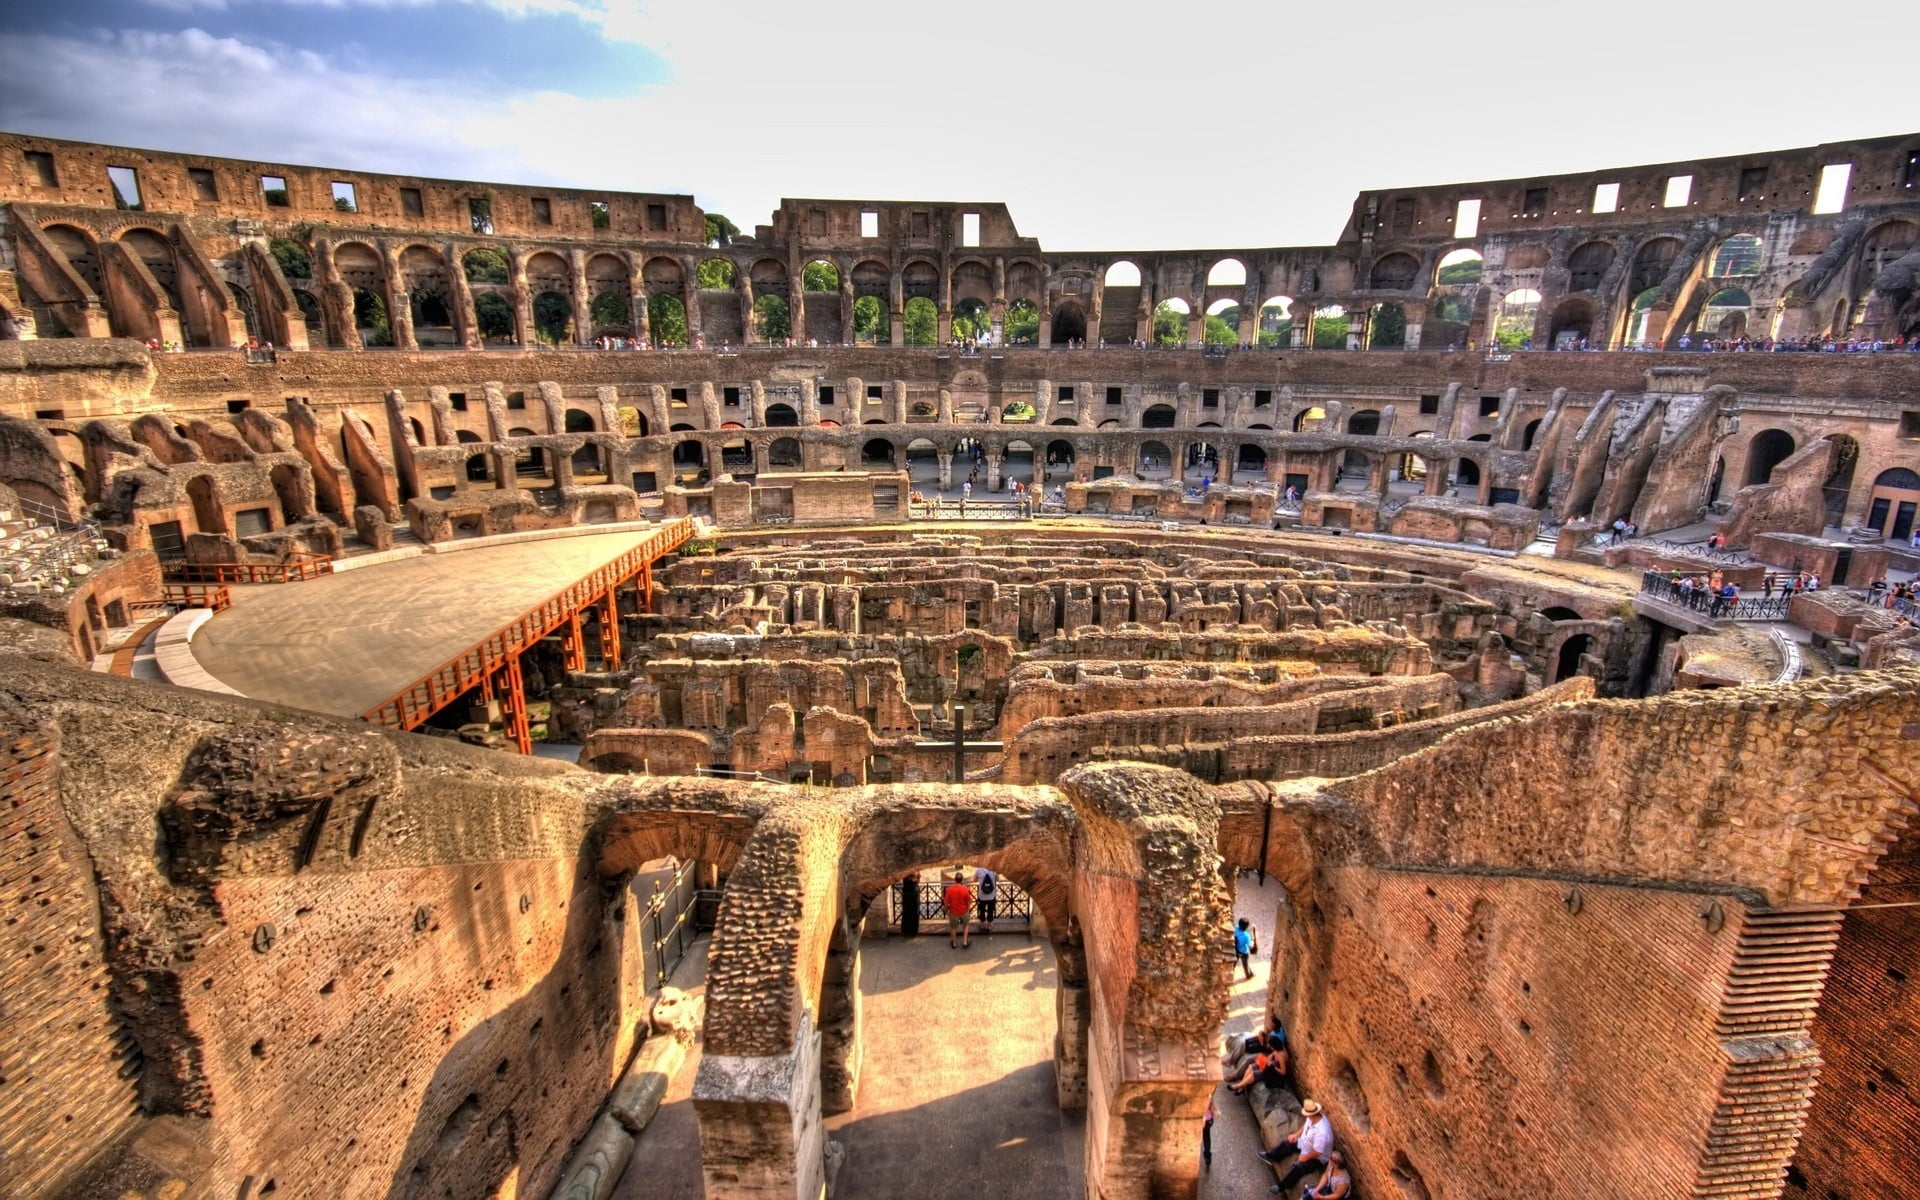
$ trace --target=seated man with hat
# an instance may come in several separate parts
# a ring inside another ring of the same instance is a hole
[[[1291,1159],[1291,1164],[1275,1186],[1269,1188],[1270,1194],[1281,1194],[1297,1182],[1310,1176],[1318,1176],[1325,1171],[1333,1146],[1332,1130],[1321,1105],[1316,1100],[1308,1099],[1302,1104],[1303,1124],[1301,1130],[1259,1154],[1263,1160],[1277,1168]]]

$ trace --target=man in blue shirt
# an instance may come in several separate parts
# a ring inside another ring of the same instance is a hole
[[[1250,966],[1250,955],[1252,951],[1252,940],[1250,932],[1250,921],[1246,918],[1240,918],[1233,932],[1236,957],[1245,974],[1245,978],[1250,979],[1254,976]]]

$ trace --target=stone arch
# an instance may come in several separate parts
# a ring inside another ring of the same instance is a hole
[[[1142,413],[1140,429],[1170,429],[1175,427],[1178,421],[1174,407],[1165,403],[1148,406]]]
[[[1549,324],[1549,344],[1558,349],[1565,349],[1577,346],[1580,342],[1591,338],[1595,309],[1592,299],[1583,295],[1565,297],[1554,307]]]
[[[968,258],[954,262],[950,274],[950,296],[956,308],[962,300],[973,300],[985,304],[994,298],[991,267],[979,258]]]
[[[1138,265],[1128,260],[1118,260],[1108,266],[1103,277],[1103,283],[1105,288],[1138,288],[1142,286],[1142,272]]]
[[[1257,317],[1256,339],[1261,346],[1284,346],[1290,344],[1291,338],[1293,298],[1283,295],[1274,295],[1262,302]]]
[[[1018,344],[1031,345],[1038,341],[1039,309],[1032,300],[1022,297],[1012,300],[1008,305],[1003,325],[1003,338],[1007,344]]]
[[[1435,284],[1441,286],[1469,286],[1480,283],[1484,270],[1484,258],[1479,252],[1470,248],[1462,247],[1449,252],[1441,258],[1436,266]]]
[[[1765,262],[1765,249],[1761,239],[1751,234],[1735,234],[1723,240],[1710,255],[1707,275],[1716,278],[1746,277],[1759,274]]]
[[[766,461],[769,468],[781,468],[798,469],[803,466],[803,457],[801,443],[797,437],[779,437],[769,443],[766,455]]]
[[[1055,346],[1085,339],[1087,331],[1086,314],[1078,301],[1064,300],[1055,308],[1051,323],[1051,341]]]
[[[799,416],[793,406],[783,402],[775,402],[767,406],[763,423],[768,427],[797,427],[800,423]]]
[[[1403,306],[1392,302],[1383,302],[1374,304],[1368,314],[1367,343],[1368,349],[1401,349],[1406,347],[1407,323]]]
[[[282,512],[283,524],[290,524],[314,515],[313,492],[310,473],[289,463],[282,462],[274,464],[269,472],[269,478]]]
[[[1777,428],[1769,428],[1756,433],[1748,442],[1745,485],[1752,486],[1769,482],[1773,470],[1795,452],[1797,444],[1792,434]]]
[[[938,299],[940,287],[940,271],[935,263],[926,259],[913,259],[901,266],[900,277],[903,297],[927,299],[931,302]]]
[[[896,466],[896,449],[893,442],[884,438],[875,438],[863,443],[860,462],[864,466],[884,466],[890,468]]]
[[[912,295],[906,299],[902,309],[905,329],[904,336],[905,344],[911,346],[930,346],[936,344],[938,336],[938,311],[933,299],[923,295]]]
[[[1597,240],[1583,243],[1575,248],[1568,257],[1569,290],[1583,292],[1597,292],[1616,256],[1616,249],[1611,243]]]
[[[96,240],[90,232],[77,226],[56,222],[40,229],[43,239],[53,246],[66,260],[69,267],[81,278],[96,297],[106,298],[100,256]]]
[[[1211,287],[1243,287],[1247,281],[1247,268],[1240,259],[1229,256],[1217,260],[1210,266],[1206,276],[1206,286]]]
[[[229,527],[217,483],[210,475],[200,474],[188,479],[185,490],[193,511],[196,530],[203,533],[228,534]]]
[[[656,256],[646,260],[642,268],[642,282],[648,296],[668,295],[678,298],[685,296],[685,270],[678,260],[664,256]]]
[[[1236,472],[1243,471],[1259,472],[1265,470],[1268,464],[1268,454],[1264,447],[1254,442],[1243,442],[1238,447],[1234,464]]]
[[[1681,249],[1680,239],[1669,236],[1649,238],[1636,249],[1628,274],[1626,284],[1627,294],[1637,296],[1649,289],[1657,287],[1665,278]]]
[[[1419,272],[1419,261],[1414,255],[1403,252],[1394,252],[1383,256],[1374,264],[1370,277],[1369,285],[1371,289],[1399,291],[1412,290]]]
[[[409,312],[417,345],[451,345],[457,342],[454,326],[450,273],[445,259],[439,251],[425,245],[413,244],[400,251],[399,260],[402,285],[407,293]]]

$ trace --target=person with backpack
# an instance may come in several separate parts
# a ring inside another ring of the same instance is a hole
[[[997,877],[989,868],[981,867],[976,871],[977,910],[983,933],[992,934],[991,925],[996,915],[997,887]]]

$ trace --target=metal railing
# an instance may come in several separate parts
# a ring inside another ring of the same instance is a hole
[[[910,501],[909,516],[916,519],[945,520],[1011,521],[1031,519],[1034,506],[1030,501],[953,500],[937,498],[932,500]]]
[[[656,879],[654,893],[645,902],[646,906],[641,915],[643,970],[646,991],[657,992],[666,985],[699,932],[696,923],[700,890],[695,885],[696,864],[687,862],[680,865],[669,886],[662,887]]]
[[[659,530],[615,559],[584,576],[460,654],[448,660],[361,715],[364,720],[402,730],[412,730],[467,691],[475,687],[568,620],[575,613],[652,562],[685,544],[696,535],[695,522],[683,518]]]
[[[916,885],[903,881],[888,889],[890,906],[889,925],[899,928],[908,903],[917,906],[919,921],[931,933],[945,928],[944,892],[950,880],[921,881]],[[1025,890],[1003,876],[996,876],[995,898],[987,902],[994,906],[992,920],[996,922],[1018,920],[1032,926],[1032,898]],[[976,923],[987,920],[981,904],[977,882],[968,882],[968,887],[973,906],[970,911]],[[906,897],[910,887],[915,895],[911,901]]]
[[[182,583],[275,584],[313,579],[332,573],[334,560],[331,556],[322,554],[297,554],[287,562],[270,564],[222,563],[203,564],[172,562],[163,571],[168,580]]]
[[[1712,620],[1751,621],[1786,621],[1792,595],[1790,591],[1777,592],[1770,596],[1739,596],[1730,600],[1709,588],[1701,587],[1683,587],[1657,571],[1650,570],[1643,573],[1640,590],[1643,595],[1689,609]]]

